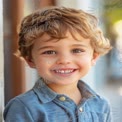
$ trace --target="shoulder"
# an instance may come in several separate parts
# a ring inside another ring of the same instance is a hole
[[[25,92],[25,93],[20,95],[16,97],[15,96],[15,100],[19,100],[20,101],[24,104],[28,102],[32,102],[37,100],[38,99],[36,94],[32,88],[30,91]]]
[[[5,120],[10,119],[14,121],[14,119],[18,119],[17,120],[20,121],[19,119],[21,118],[21,119],[26,117],[26,119],[30,120],[28,121],[33,120],[32,117],[30,108],[34,107],[33,106],[33,103],[38,99],[33,90],[31,90],[27,92],[18,96],[17,96],[9,101],[5,107],[4,114],[4,118]]]
[[[109,104],[108,99],[101,95],[97,94],[95,94],[97,95],[93,98],[98,101],[99,105],[108,106],[109,106]]]
[[[91,109],[88,110],[93,114],[95,115],[96,112],[96,116],[97,114],[100,118],[101,121],[103,118],[103,121],[106,117],[106,122],[110,122],[111,120],[111,110],[110,105],[107,99],[100,95],[96,94],[96,96],[95,96],[90,100],[92,101],[89,101],[87,105],[89,106],[87,107]]]
[[[7,108],[11,106],[15,106],[16,108],[16,105],[19,106],[17,105],[22,106],[26,106],[30,105],[36,101],[38,101],[38,98],[33,89],[32,89],[28,91],[15,97],[8,102],[5,108]]]
[[[7,105],[18,103],[19,104],[23,104],[24,106],[24,104],[32,102],[37,100],[38,99],[37,96],[33,90],[33,89],[30,90],[24,93],[17,96],[9,101]]]
[[[91,98],[87,103],[91,110],[98,112],[105,113],[109,113],[110,111],[110,105],[108,100],[104,97],[100,95],[97,94]]]

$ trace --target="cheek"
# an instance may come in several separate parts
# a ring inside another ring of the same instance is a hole
[[[51,65],[55,64],[56,60],[56,58],[48,58],[50,59],[47,58],[42,60],[44,61],[43,62],[47,65]]]
[[[84,57],[86,58],[79,59],[78,64],[81,69],[82,70],[87,71],[92,67],[91,60],[92,59],[88,58]]]
[[[91,64],[91,58],[89,57],[83,57],[81,58],[80,58],[76,61],[80,64],[83,65],[87,65]]]
[[[56,61],[56,59],[54,58],[49,59],[51,58],[41,58],[40,60],[40,58],[36,60],[35,64],[37,69],[39,69],[43,68],[44,69],[45,67],[45,70],[48,66],[48,68],[53,65]]]

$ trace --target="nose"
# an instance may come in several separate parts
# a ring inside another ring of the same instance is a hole
[[[59,56],[56,63],[59,64],[70,64],[71,62],[71,56],[69,55],[63,54],[65,55],[59,55]]]

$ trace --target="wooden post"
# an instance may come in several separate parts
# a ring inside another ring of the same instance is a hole
[[[44,8],[42,7],[50,6],[54,6],[55,4],[55,0],[40,0],[40,2],[39,7]]]
[[[4,64],[3,49],[3,5],[2,0],[0,0],[0,16],[1,14],[0,19],[0,121],[2,122],[2,116],[4,105]]]
[[[4,19],[6,20],[5,23],[7,25],[4,25],[4,33],[5,52],[5,98],[6,102],[17,95],[23,92],[24,90],[25,75],[24,62],[14,55],[18,47],[17,45],[18,41],[18,38],[17,29],[22,17],[23,17],[24,11],[24,1],[22,0],[10,0],[12,1],[6,0],[7,7],[5,7],[4,11],[7,11],[4,16],[5,16]]]
[[[24,13],[24,1],[22,0],[11,0],[13,1],[12,4],[12,9],[11,7],[12,13],[11,11],[12,19],[11,17],[12,21],[11,20],[12,24],[12,29],[11,27],[12,32],[13,32],[11,36],[12,36],[11,48],[12,50],[12,70],[11,68],[12,72],[13,86],[14,90],[13,93],[14,93],[13,95],[15,96],[23,92],[24,90],[25,75],[24,64],[23,60],[21,60],[13,54],[17,51],[18,47],[18,35],[17,30],[18,32],[18,27],[20,23]]]

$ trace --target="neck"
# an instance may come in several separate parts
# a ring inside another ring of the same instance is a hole
[[[81,98],[81,94],[77,86],[77,83],[69,85],[64,85],[60,86],[62,85],[52,84],[47,84],[49,88],[50,88],[54,91],[59,94],[63,94],[69,97],[70,98],[77,104],[80,102]]]
[[[65,95],[70,93],[74,93],[72,92],[78,89],[77,84],[78,83],[73,84],[75,83],[69,85],[65,85],[51,84],[47,84],[49,88],[50,88],[54,91],[59,94],[65,94]]]

